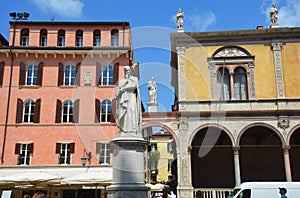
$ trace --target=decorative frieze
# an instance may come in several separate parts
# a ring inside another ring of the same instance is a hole
[[[177,47],[176,50],[177,50],[178,66],[178,97],[179,101],[181,101],[185,100],[185,68],[184,64],[185,58],[185,47]]]
[[[274,64],[275,68],[276,82],[277,88],[278,98],[285,98],[284,82],[283,77],[282,66],[282,62],[281,51],[282,43],[271,43],[272,48],[274,55]]]

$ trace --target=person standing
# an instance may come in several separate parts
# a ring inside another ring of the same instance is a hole
[[[287,198],[286,193],[287,193],[287,189],[285,188],[279,188],[279,193],[281,194],[281,198]]]

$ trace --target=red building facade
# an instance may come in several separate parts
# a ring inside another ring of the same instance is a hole
[[[114,116],[114,94],[118,81],[123,75],[123,68],[133,62],[133,57],[130,27],[129,22],[31,22],[17,21],[10,23],[10,37],[9,46],[1,46],[0,51],[0,95],[1,99],[0,108],[0,138],[2,167],[47,167],[64,165],[69,166],[82,166],[81,158],[91,152],[91,166],[111,165],[111,158],[109,142],[115,136],[118,131]]]

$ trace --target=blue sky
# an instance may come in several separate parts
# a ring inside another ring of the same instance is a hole
[[[9,12],[15,11],[20,12],[26,11],[30,13],[30,21],[49,21],[52,19],[55,21],[126,21],[130,22],[133,34],[133,42],[135,54],[135,61],[140,62],[140,87],[142,95],[142,99],[145,106],[148,101],[147,90],[147,83],[153,75],[158,85],[158,93],[159,111],[171,111],[171,106],[174,100],[173,89],[170,84],[171,80],[169,62],[170,64],[170,42],[169,33],[176,31],[175,15],[180,7],[185,14],[184,21],[184,27],[185,31],[212,31],[254,29],[259,25],[266,27],[270,26],[269,9],[275,0],[226,0],[228,1],[214,0],[207,1],[201,0],[154,0],[150,1],[132,0],[117,0],[113,1],[95,0],[0,0],[0,33],[9,40]],[[279,11],[279,23],[281,27],[292,27],[300,25],[300,0],[276,0],[277,8]]]

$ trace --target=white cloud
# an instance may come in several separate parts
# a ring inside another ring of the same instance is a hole
[[[279,25],[282,27],[291,27],[300,26],[300,0],[287,0],[287,5],[280,8],[279,7],[278,19]]]
[[[84,5],[82,1],[81,3],[81,0],[33,0],[33,3],[41,9],[46,12],[52,12],[55,14],[57,14],[62,17],[71,18],[77,18],[82,17],[82,10]]]
[[[300,0],[285,0],[284,2],[281,0],[282,1],[277,1],[278,17],[278,22],[280,27],[291,27],[300,26]],[[266,21],[267,25],[271,24],[269,11],[272,5],[273,1],[271,0],[264,0],[261,6],[261,10],[263,14],[264,13],[266,17]]]
[[[191,29],[191,31],[203,31],[207,30],[208,27],[216,22],[216,18],[215,14],[211,11],[207,11],[207,12],[193,14],[186,17],[186,25],[187,29]]]

